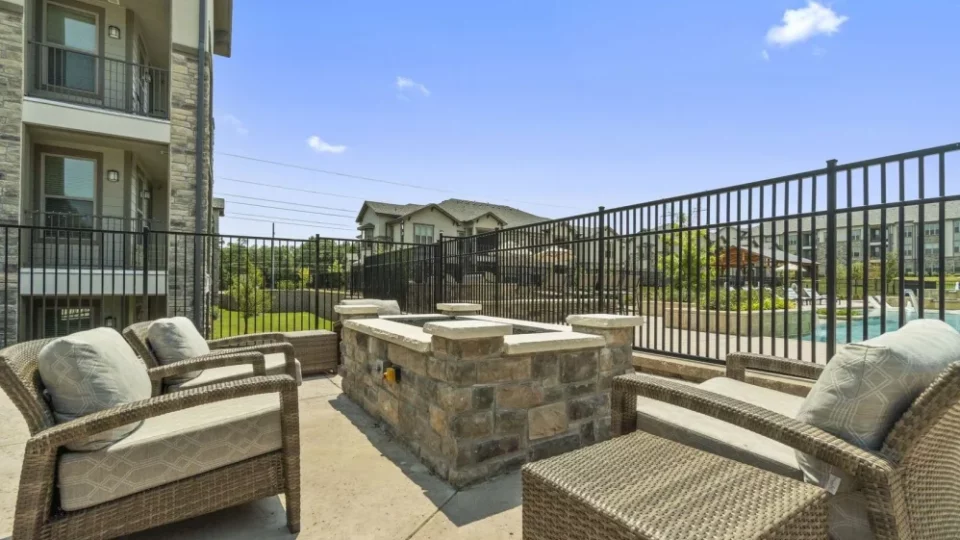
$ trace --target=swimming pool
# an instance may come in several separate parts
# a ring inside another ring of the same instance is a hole
[[[838,317],[836,337],[838,343],[846,343],[848,334],[851,342],[863,341],[864,319],[852,320],[848,326],[845,317]],[[868,339],[881,336],[881,316],[871,316],[866,319]],[[899,326],[899,311],[890,312],[888,311],[886,319],[886,331],[896,330]],[[960,332],[960,313],[952,312],[946,312],[945,321]],[[826,326],[821,320],[816,332],[816,340],[820,342],[826,342]],[[925,310],[924,319],[939,319],[939,313],[935,310]],[[918,314],[907,312],[906,317],[906,322],[919,318]],[[808,335],[803,338],[808,341],[813,337]]]

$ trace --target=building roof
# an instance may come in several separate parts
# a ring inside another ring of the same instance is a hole
[[[440,210],[456,222],[466,222],[473,221],[488,214],[501,223],[508,226],[520,226],[547,220],[547,219],[509,206],[459,199],[448,199],[439,203],[423,204],[396,204],[373,201],[365,201],[355,221],[359,223],[365,210],[369,209],[379,214],[397,218],[401,218],[421,210],[432,207]]]

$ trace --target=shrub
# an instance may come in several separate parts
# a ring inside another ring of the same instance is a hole
[[[296,282],[291,280],[280,280],[277,284],[276,289],[287,290],[295,289],[299,288]]]
[[[755,290],[751,293],[747,291],[732,292],[721,290],[719,296],[715,294],[702,294],[700,300],[701,309],[736,311],[761,311],[761,300],[759,291]],[[795,307],[795,302],[791,302],[782,296],[776,296],[775,301],[769,293],[765,293],[762,303],[762,310],[771,310],[775,308],[781,310]]]

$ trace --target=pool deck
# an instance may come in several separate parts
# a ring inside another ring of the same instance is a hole
[[[519,471],[459,491],[430,473],[415,456],[381,430],[375,421],[341,392],[339,377],[323,376],[306,379],[300,389],[302,528],[297,536],[286,530],[283,496],[273,497],[128,536],[126,540],[289,539],[311,540],[346,539],[404,540],[475,539],[521,539],[521,484]],[[11,540],[15,504],[27,430],[25,422],[4,393],[0,392],[0,419],[5,427],[0,433],[0,540]]]
[[[816,362],[824,365],[828,357],[826,343],[791,338],[751,337],[721,334],[703,331],[679,329],[664,326],[664,319],[660,317],[647,317],[645,324],[636,329],[635,345],[660,354],[682,354],[707,357],[717,360],[725,360],[728,354],[736,352],[751,352]]]

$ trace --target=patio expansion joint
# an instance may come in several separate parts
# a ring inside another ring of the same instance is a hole
[[[454,490],[454,492],[441,504],[435,509],[435,511],[425,518],[423,522],[414,529],[409,535],[404,538],[404,540],[412,540],[423,528],[426,525],[438,514],[442,511],[445,506],[450,503],[455,496],[460,493],[460,490]]]

